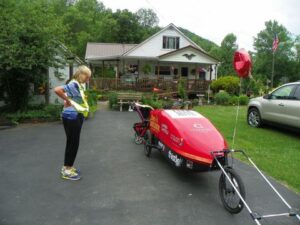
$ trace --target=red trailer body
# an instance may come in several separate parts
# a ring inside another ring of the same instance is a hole
[[[223,150],[228,148],[226,141],[216,128],[212,124],[209,120],[197,112],[190,110],[152,110],[150,116],[150,132],[163,144],[179,155],[186,159],[202,165],[211,166],[214,158],[211,154],[212,151]],[[220,153],[219,157],[223,157],[223,153]]]

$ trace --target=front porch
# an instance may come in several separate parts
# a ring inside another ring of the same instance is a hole
[[[143,78],[137,78],[134,80],[127,81],[120,78],[92,78],[89,84],[91,88],[95,88],[95,89],[103,91],[124,90],[130,90],[142,92],[151,92],[154,88],[158,88],[161,92],[165,92],[174,93],[178,91],[179,79],[165,79],[161,78],[157,79]],[[186,79],[180,78],[184,80],[185,89],[188,94],[205,94],[209,90],[209,86],[211,81],[195,79]]]

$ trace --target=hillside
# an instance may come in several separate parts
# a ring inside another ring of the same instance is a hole
[[[218,45],[211,41],[201,37],[194,33],[186,29],[180,27],[179,30],[182,32],[193,41],[202,48],[208,53],[212,54],[214,56],[215,49],[219,49],[220,47]]]

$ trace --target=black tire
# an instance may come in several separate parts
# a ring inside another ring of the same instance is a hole
[[[143,143],[144,139],[141,137],[136,133],[135,134],[134,140],[135,144],[140,145]]]
[[[147,130],[147,131],[144,137],[144,152],[147,157],[150,157],[151,155],[152,149],[151,144],[152,146],[152,135],[150,131],[151,130]]]
[[[259,110],[256,108],[250,108],[248,111],[247,120],[248,124],[253,127],[257,127],[256,128],[262,127],[263,123]]]
[[[221,200],[226,210],[232,214],[236,214],[241,212],[244,206],[244,204],[224,174],[222,173],[219,180],[219,192]],[[231,168],[228,167],[224,169],[228,175],[233,183],[235,184],[235,186],[238,190],[243,198],[244,200],[246,196],[244,185],[239,175]]]

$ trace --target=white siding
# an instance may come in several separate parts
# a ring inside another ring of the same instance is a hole
[[[179,62],[195,63],[208,64],[213,64],[217,62],[213,60],[209,57],[204,54],[203,54],[196,50],[191,48],[187,48],[186,50],[179,51],[173,54],[171,54],[167,56],[160,59],[160,61],[164,61]],[[194,56],[190,60],[185,56],[184,56],[185,54],[189,55],[193,54]]]
[[[163,36],[167,36],[180,37],[180,43],[179,48],[181,48],[185,47],[189,45],[193,45],[194,47],[193,43],[190,42],[176,30],[174,28],[170,27],[169,28],[160,33],[137,48],[127,54],[126,55],[126,56],[139,57],[156,57],[160,55],[165,54],[171,51],[174,51],[174,49],[163,49]]]
[[[54,89],[55,87],[64,85],[69,78],[69,65],[66,65],[62,68],[58,69],[58,71],[62,75],[60,79],[55,76],[55,72],[57,69],[52,67],[49,68],[49,103],[52,104],[62,104],[63,102],[63,100],[56,95],[54,91]],[[73,67],[73,72],[75,72],[78,66],[79,65],[74,64]]]

